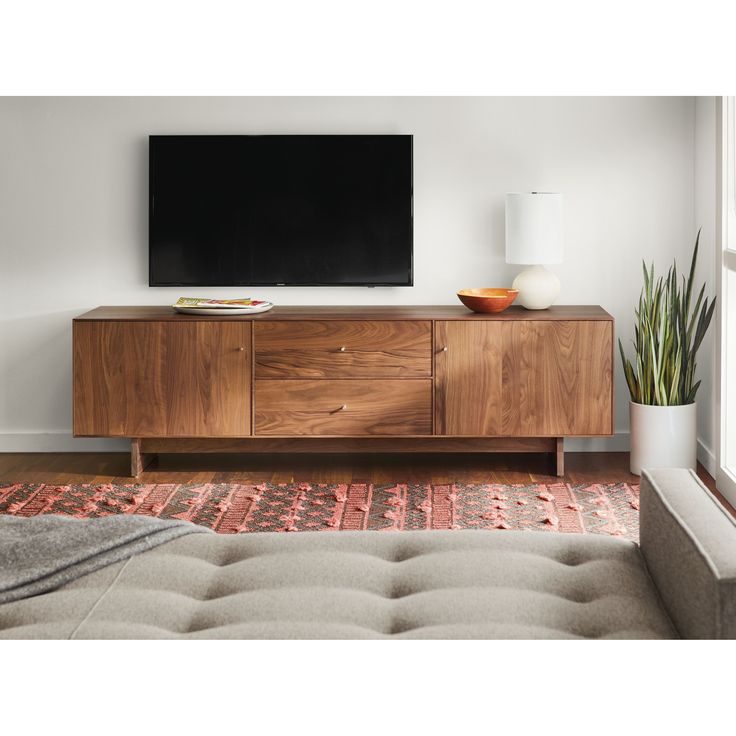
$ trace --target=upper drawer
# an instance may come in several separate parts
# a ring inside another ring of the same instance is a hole
[[[429,377],[432,371],[432,333],[430,321],[340,321],[321,321],[255,322],[255,374],[257,378],[299,377],[304,378],[358,378]]]

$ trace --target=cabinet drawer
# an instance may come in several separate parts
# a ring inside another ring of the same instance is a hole
[[[432,433],[432,379],[400,380],[283,380],[257,380],[255,384],[255,429],[257,435],[426,435]]]
[[[255,324],[255,374],[257,378],[369,378],[430,377],[432,369],[432,330],[430,321],[314,321],[264,322]]]

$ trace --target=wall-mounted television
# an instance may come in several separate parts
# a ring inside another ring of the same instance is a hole
[[[412,286],[413,230],[412,135],[154,135],[149,138],[149,282],[150,286],[348,286]]]

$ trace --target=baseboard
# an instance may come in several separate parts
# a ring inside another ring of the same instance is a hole
[[[21,452],[99,452],[130,451],[130,441],[123,439],[88,438],[74,438],[70,432],[64,431],[39,433],[32,432],[22,433],[0,433],[0,452],[6,453]]]
[[[564,447],[565,451],[576,452],[629,452],[630,444],[629,431],[625,432],[617,432],[610,438],[573,438],[565,439]]]
[[[714,453],[708,446],[704,444],[702,440],[698,438],[697,454],[697,458],[701,465],[702,465],[712,478],[716,478],[716,461]]]

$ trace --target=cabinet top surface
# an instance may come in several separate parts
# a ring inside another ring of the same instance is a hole
[[[519,306],[512,306],[505,311],[497,314],[479,314],[471,312],[462,305],[426,306],[276,306],[268,312],[251,315],[207,316],[178,314],[171,306],[100,306],[77,317],[75,321],[254,321],[316,320],[516,320],[546,321],[551,320],[613,320],[612,316],[598,305],[555,305],[545,310],[528,310]]]

